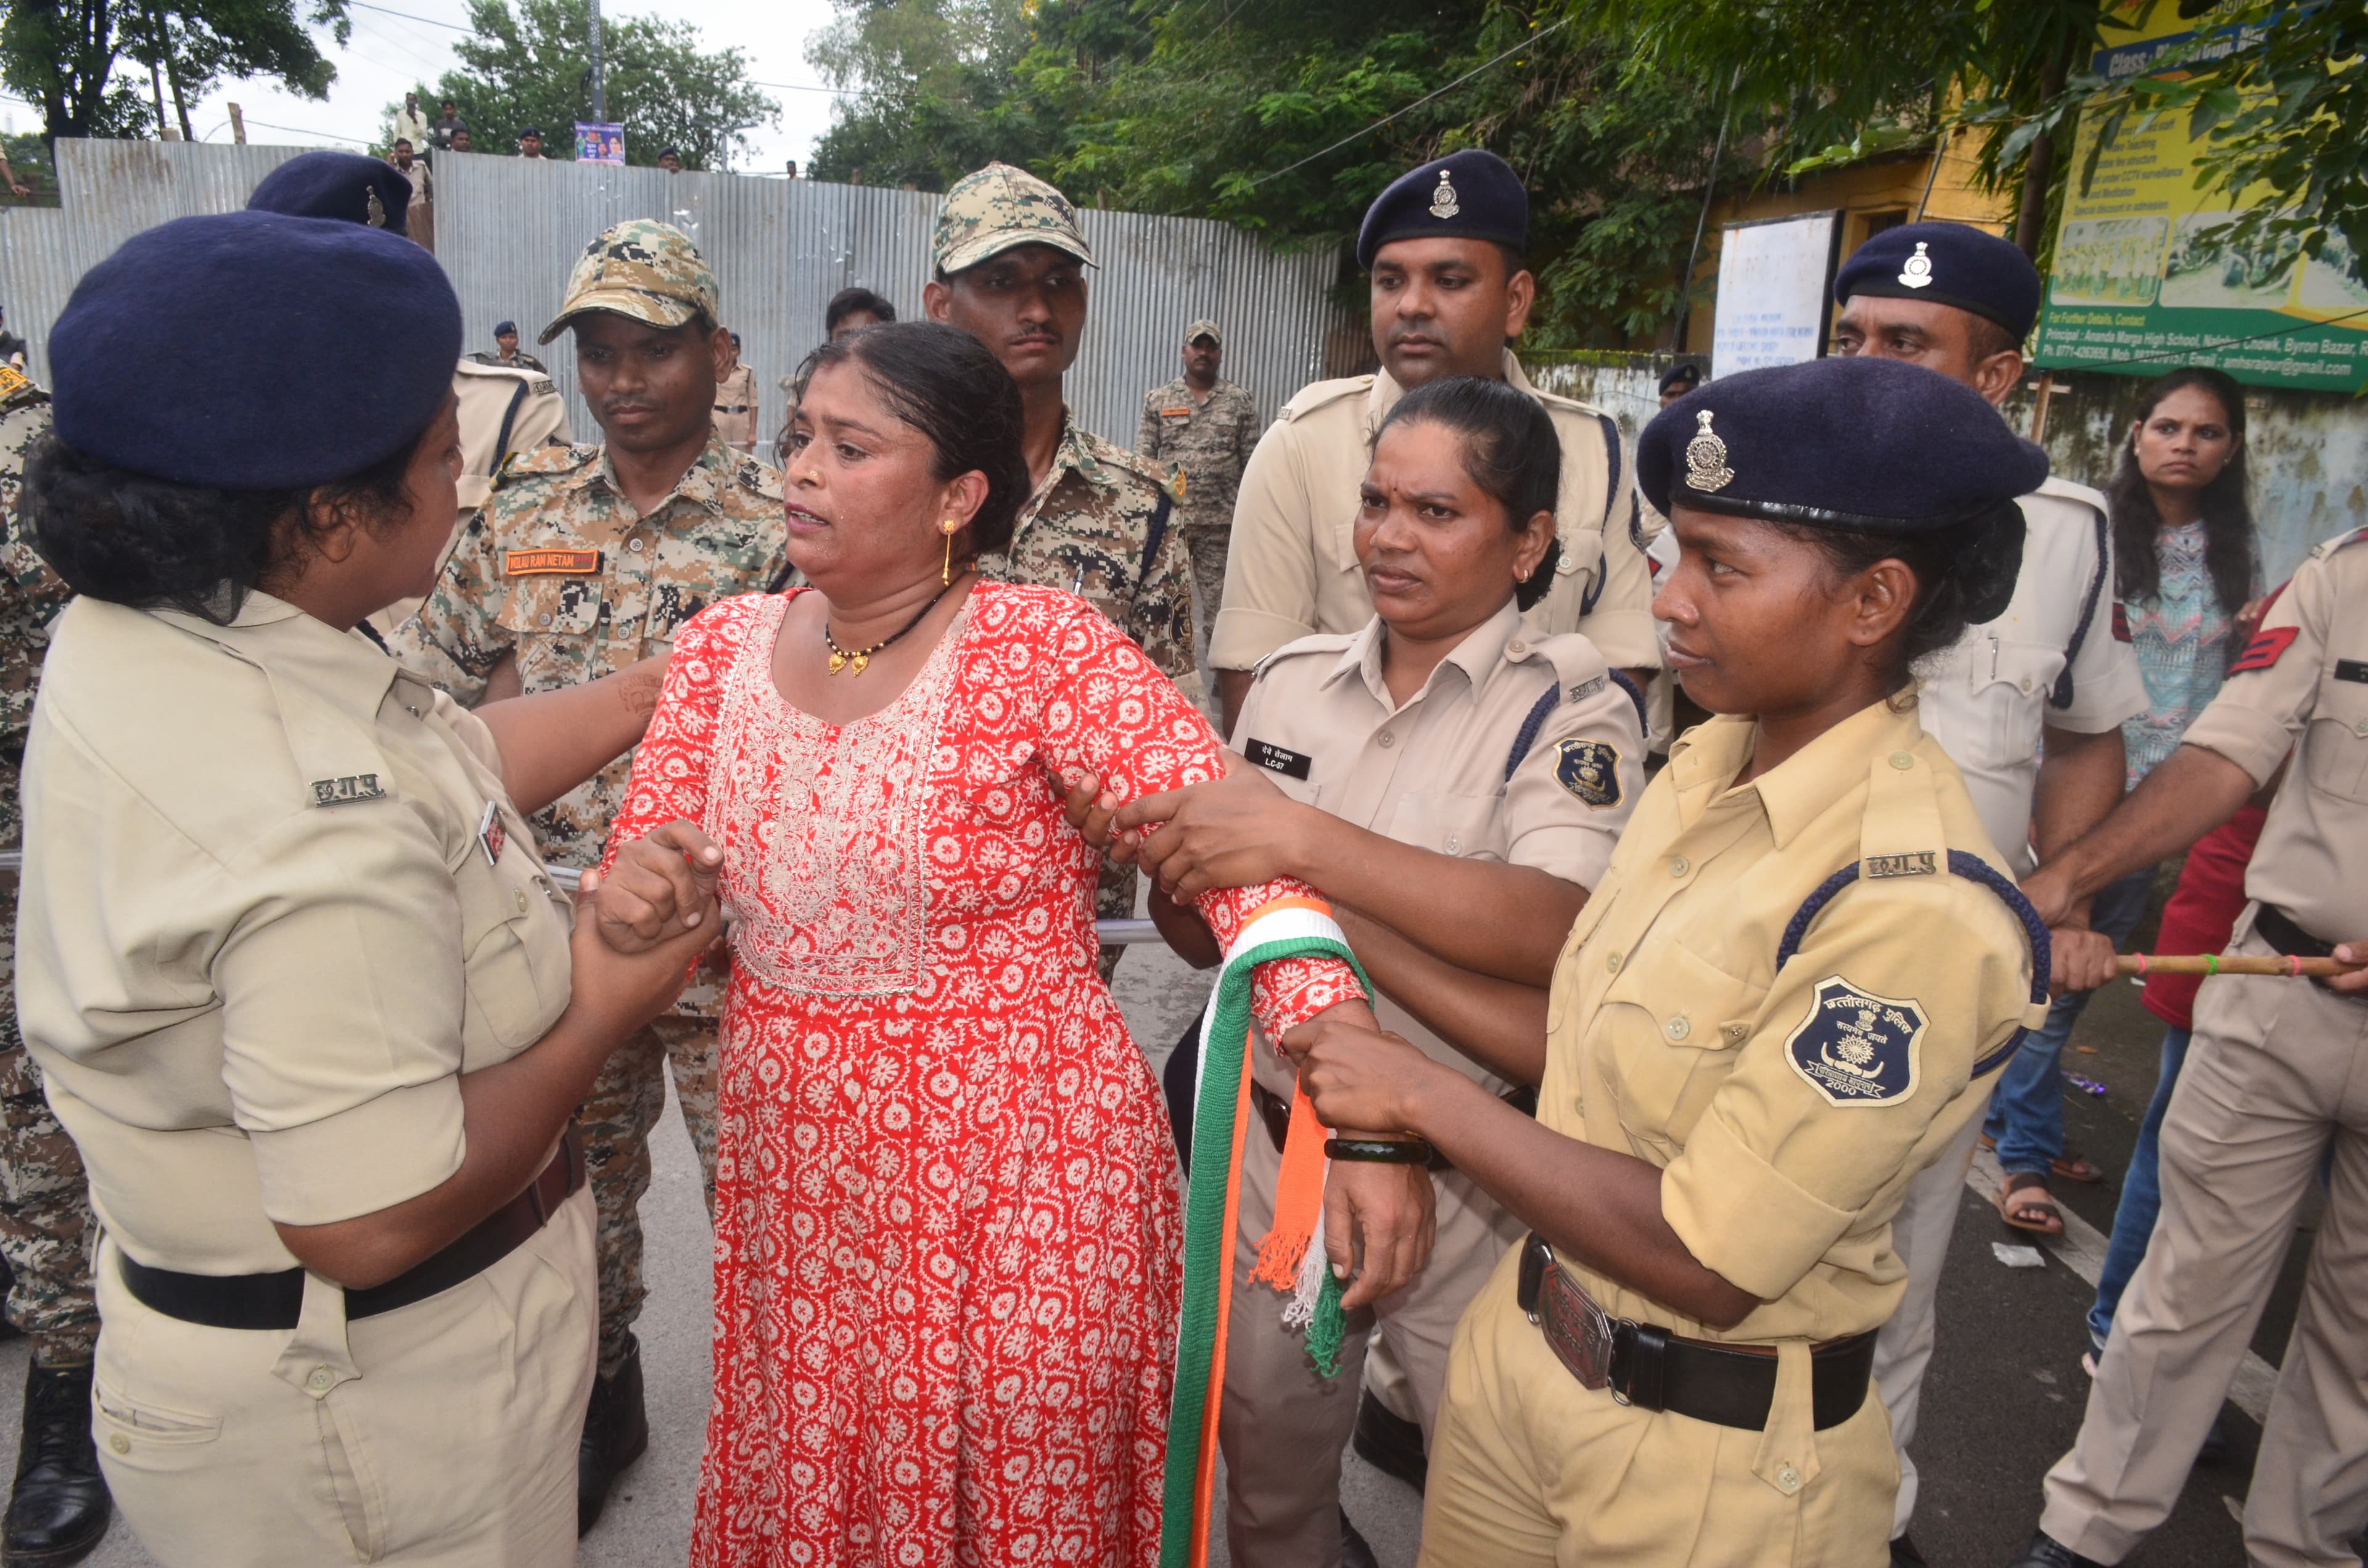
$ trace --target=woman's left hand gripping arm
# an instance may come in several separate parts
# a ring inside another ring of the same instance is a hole
[[[1341,1305],[1350,1312],[1370,1304],[1411,1283],[1427,1265],[1435,1239],[1435,1190],[1429,1171],[1419,1165],[1333,1160],[1326,1187],[1325,1241],[1331,1266],[1345,1286]],[[1337,1034],[1342,1038],[1360,1038],[1376,1049],[1375,1084],[1394,1086],[1398,1074],[1417,1071],[1397,1057],[1401,1052],[1424,1067],[1435,1067],[1421,1052],[1397,1036],[1383,1034],[1366,1003],[1355,1000],[1326,1008],[1290,1032],[1292,1039]],[[1372,1116],[1371,1122],[1333,1121],[1330,1128],[1338,1137],[1391,1136],[1403,1132],[1408,1123],[1394,1115],[1391,1086],[1373,1093],[1356,1093],[1333,1105],[1335,1116]]]

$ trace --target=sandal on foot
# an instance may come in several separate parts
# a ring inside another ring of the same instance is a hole
[[[2009,1173],[1997,1200],[2002,1221],[2012,1229],[2046,1236],[2060,1236],[2065,1233],[2059,1208],[2046,1190],[2044,1176],[2034,1172]]]
[[[2105,1173],[2078,1151],[2066,1146],[2061,1156],[2051,1161],[2051,1173],[2057,1178],[2078,1184],[2096,1184],[2103,1181]]]

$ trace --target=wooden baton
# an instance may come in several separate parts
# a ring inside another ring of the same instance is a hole
[[[2351,969],[2333,959],[2277,955],[2241,956],[2123,954],[2116,957],[2116,972],[2121,975],[2151,976],[2157,974],[2198,975],[2226,974],[2293,977],[2328,977],[2351,972]]]

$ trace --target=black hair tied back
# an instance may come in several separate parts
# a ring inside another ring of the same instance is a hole
[[[1562,459],[1560,440],[1543,406],[1534,398],[1499,379],[1452,377],[1424,383],[1395,403],[1374,437],[1401,423],[1435,423],[1460,437],[1464,470],[1474,483],[1503,508],[1508,528],[1518,532],[1539,512],[1554,513],[1559,494]],[[1558,538],[1551,540],[1539,563],[1515,589],[1516,607],[1526,612],[1550,592],[1562,547]]]

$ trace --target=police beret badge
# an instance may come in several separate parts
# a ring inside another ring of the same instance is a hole
[[[1451,182],[1448,171],[1443,166],[1440,173],[1438,185],[1433,193],[1429,211],[1434,218],[1443,221],[1455,217],[1460,210],[1457,195]]]
[[[1786,1039],[1787,1056],[1795,1072],[1830,1105],[1843,1108],[1884,1106],[1903,1100],[1915,1090],[1918,1075],[1916,1047],[1928,1023],[1918,1003],[1873,995],[1836,975],[1818,982],[1807,1017]]]
[[[1912,256],[1906,260],[1897,278],[1898,283],[1904,287],[1919,290],[1932,283],[1933,265],[1928,254],[1928,242],[1918,241]]]
[[[1620,757],[1617,748],[1609,743],[1569,737],[1557,744],[1555,757],[1555,778],[1567,791],[1594,809],[1605,809],[1618,804],[1622,795],[1618,772]]]
[[[1703,409],[1697,412],[1698,432],[1688,443],[1685,451],[1688,468],[1686,485],[1697,493],[1713,494],[1731,483],[1736,475],[1726,463],[1727,449],[1724,442],[1712,429],[1713,411]]]

